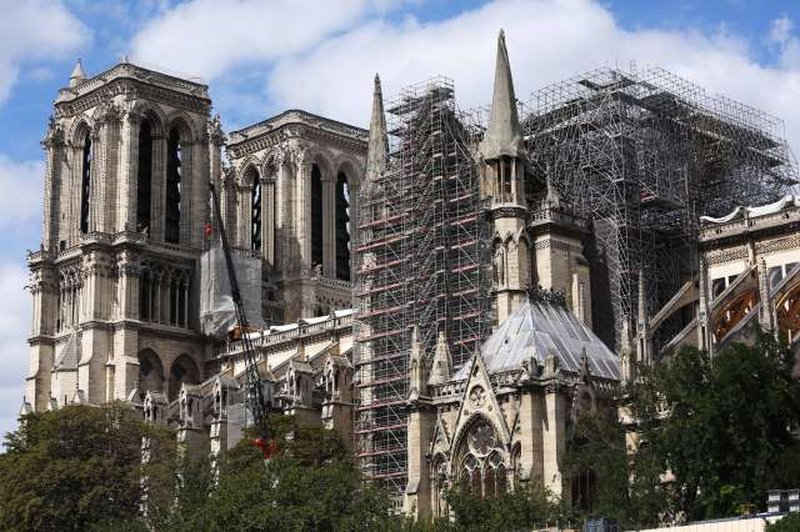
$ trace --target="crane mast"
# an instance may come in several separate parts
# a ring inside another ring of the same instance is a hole
[[[258,368],[256,354],[252,340],[248,334],[250,330],[232,258],[224,224],[221,216],[218,199],[214,183],[210,181],[210,187],[215,219],[219,230],[237,323],[240,333],[245,363],[246,391],[247,395],[246,400],[260,437],[252,443],[261,448],[264,453],[264,457],[267,461],[275,448],[269,428],[269,400],[264,391],[264,381]]]

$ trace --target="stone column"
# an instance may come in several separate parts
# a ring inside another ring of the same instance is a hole
[[[88,232],[102,231],[106,231],[106,215],[107,199],[106,195],[107,177],[107,160],[109,141],[109,124],[106,117],[102,117],[97,129],[93,130],[91,137],[92,141],[92,159],[90,171],[90,195]]]
[[[287,166],[286,152],[282,151],[276,159],[278,170],[276,185],[276,192],[277,196],[276,207],[276,264],[277,268],[285,273],[287,269],[288,252],[289,248],[288,244],[292,236],[291,225],[291,175]]]
[[[198,186],[207,186],[207,179],[205,184],[199,183],[200,176],[198,170],[198,159],[202,160],[200,153],[202,145],[191,141],[181,139],[181,165],[180,198],[179,207],[180,211],[179,230],[179,244],[186,246],[199,246],[202,233],[199,229],[195,231],[195,227],[200,225],[194,221],[197,214],[199,198],[197,192]]]
[[[435,414],[431,406],[421,403],[411,406],[408,418],[407,445],[408,467],[408,480],[404,505],[406,514],[416,518],[425,518],[431,516],[430,467],[427,456],[427,449],[430,444],[434,426]]]
[[[335,267],[336,263],[336,175],[326,174],[322,176],[322,207],[323,249],[323,275],[332,278],[336,277]]]
[[[275,182],[274,178],[268,178],[262,181],[262,221],[261,225],[262,229],[262,256],[271,268],[275,265],[274,245],[275,231]]]
[[[43,216],[42,237],[42,249],[58,252],[59,218],[60,207],[62,203],[59,192],[61,177],[61,161],[64,156],[64,141],[62,128],[51,121],[47,136],[42,144],[46,152],[46,164],[44,178]]]
[[[543,453],[542,440],[544,423],[543,396],[539,394],[535,394],[530,390],[526,390],[521,394],[520,409],[520,427],[522,435],[530,435],[521,439],[521,444],[519,460],[519,470],[520,480],[525,481],[529,480],[539,483],[543,482],[543,465],[542,461]]]
[[[117,199],[118,211],[117,215],[118,231],[136,231],[138,180],[138,170],[139,130],[141,118],[137,114],[127,113],[121,124],[121,137],[117,170]]]
[[[297,192],[295,199],[296,215],[297,222],[296,227],[295,237],[300,244],[300,263],[306,268],[311,269],[311,164],[303,151],[299,156],[297,166],[298,170],[296,182]]]
[[[567,495],[564,491],[564,485],[560,465],[566,449],[566,416],[565,399],[562,391],[558,385],[552,384],[546,387],[545,394],[545,418],[542,426],[543,442],[543,476],[544,486],[552,493],[555,498],[560,498]]]
[[[162,133],[153,133],[153,144],[152,168],[151,183],[151,210],[150,231],[151,239],[163,243],[165,236],[166,191],[167,146],[167,139]]]

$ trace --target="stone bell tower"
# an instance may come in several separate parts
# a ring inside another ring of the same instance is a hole
[[[25,407],[39,410],[76,402],[98,403],[116,399],[135,398],[147,389],[177,397],[182,382],[198,382],[203,376],[203,347],[196,316],[198,289],[196,263],[203,245],[203,228],[208,216],[208,183],[219,166],[219,154],[223,139],[217,123],[209,120],[210,101],[206,85],[143,69],[125,61],[90,79],[78,61],[67,86],[59,91],[43,146],[46,153],[43,232],[40,249],[29,256],[34,313]]]
[[[530,280],[530,246],[526,230],[529,211],[525,197],[525,168],[524,161],[525,149],[522,136],[504,32],[501,30],[498,39],[494,88],[489,125],[479,146],[482,197],[489,201],[490,216],[494,233],[492,249],[493,255],[493,285],[499,325],[524,301]]]

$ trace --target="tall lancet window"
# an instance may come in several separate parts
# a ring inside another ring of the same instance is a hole
[[[89,225],[89,219],[91,187],[91,167],[93,159],[93,154],[92,143],[90,133],[87,132],[83,145],[82,156],[81,206],[80,213],[80,231],[87,234]]]
[[[350,219],[350,191],[346,175],[342,171],[337,175],[336,188],[335,222],[336,244],[336,278],[350,281],[350,229],[349,225]]]
[[[182,160],[180,136],[177,129],[172,129],[169,134],[168,145],[167,175],[166,184],[166,206],[165,241],[172,243],[179,243],[180,237],[181,195]]]
[[[312,167],[311,178],[311,257],[312,267],[323,263],[323,217],[322,215],[323,200],[321,170],[315,163]]]
[[[145,120],[141,124],[139,132],[138,155],[137,192],[137,225],[136,230],[145,232],[149,234],[151,220],[152,166],[153,139],[151,126],[149,122]]]
[[[251,237],[251,249],[256,252],[262,251],[262,202],[263,202],[261,182],[257,171],[251,168],[247,176],[248,181],[252,183],[251,200],[251,215],[250,219]]]

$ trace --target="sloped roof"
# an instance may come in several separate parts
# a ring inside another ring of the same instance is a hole
[[[73,370],[77,369],[78,363],[80,358],[79,347],[76,333],[73,332],[69,337],[65,344],[61,347],[60,351],[57,355],[54,364],[54,369],[59,370]]]
[[[620,359],[585,325],[568,310],[560,305],[526,299],[518,309],[493,333],[482,347],[481,352],[487,370],[490,374],[520,369],[523,362],[534,357],[540,365],[544,364],[546,358],[551,352],[557,356],[562,370],[578,374],[581,370],[581,360],[584,349],[587,355],[589,371],[592,376],[607,379],[620,380]],[[466,364],[454,375],[456,380],[466,379],[469,369]]]

